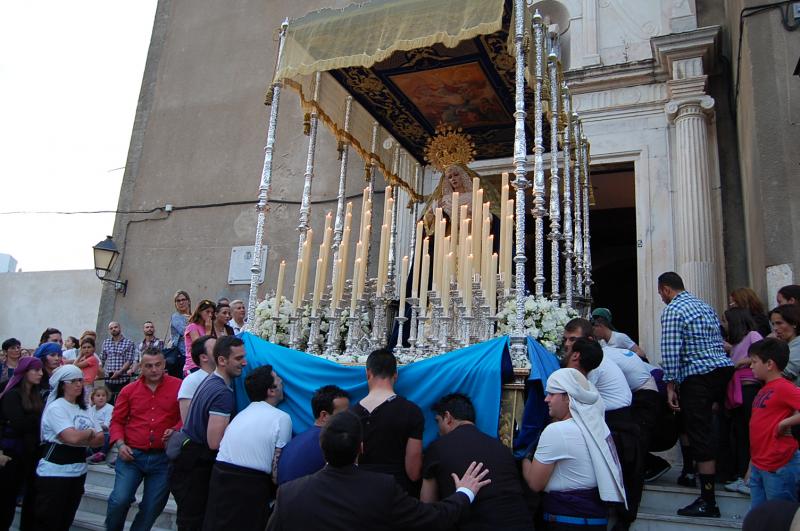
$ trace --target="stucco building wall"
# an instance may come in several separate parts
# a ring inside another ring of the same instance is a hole
[[[5,309],[0,315],[0,341],[13,337],[19,339],[25,348],[38,346],[40,335],[48,326],[61,330],[64,336],[71,335],[77,337],[85,330],[95,330],[101,293],[101,281],[96,278],[94,270],[67,270],[61,271],[27,272],[13,272],[0,274],[0,297],[4,302]]]

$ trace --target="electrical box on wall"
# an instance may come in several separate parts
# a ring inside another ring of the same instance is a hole
[[[793,16],[796,21],[800,19],[800,2],[795,2],[792,4],[792,8]]]
[[[251,280],[251,270],[255,246],[240,246],[238,247],[233,247],[231,251],[230,260],[228,282],[231,285],[236,285],[249,284]],[[259,284],[263,283],[265,276],[265,272],[267,260],[268,246],[262,246],[261,261],[261,270],[258,281]]]

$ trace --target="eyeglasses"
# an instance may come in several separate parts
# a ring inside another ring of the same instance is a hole
[[[83,378],[76,378],[78,379],[65,380],[66,383],[74,384],[78,383],[79,384],[83,384],[84,380]]]

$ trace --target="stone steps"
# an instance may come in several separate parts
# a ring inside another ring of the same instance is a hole
[[[675,467],[655,482],[646,483],[637,519],[631,529],[637,531],[676,531],[680,530],[703,531],[741,529],[743,519],[749,510],[750,504],[749,496],[739,493],[724,491],[722,484],[717,484],[716,499],[722,515],[721,518],[695,518],[678,516],[676,510],[691,503],[699,496],[699,489],[680,486],[676,482],[679,472]]]

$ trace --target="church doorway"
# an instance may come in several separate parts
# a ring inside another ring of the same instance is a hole
[[[590,207],[590,223],[593,285],[592,289],[593,307],[605,307],[611,310],[615,327],[639,342],[638,317],[637,254],[634,168],[632,164],[591,166],[591,174],[594,202]]]

